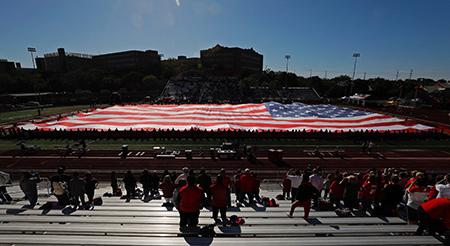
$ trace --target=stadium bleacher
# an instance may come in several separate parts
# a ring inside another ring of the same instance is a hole
[[[250,207],[233,207],[228,209],[228,216],[235,215],[245,218],[245,224],[240,226],[214,227],[216,237],[197,237],[198,229],[180,232],[178,225],[179,219],[176,209],[171,210],[161,206],[162,200],[152,200],[147,203],[140,200],[133,199],[128,202],[117,197],[103,197],[103,205],[94,207],[90,210],[72,210],[68,208],[62,209],[43,210],[39,207],[48,202],[57,202],[53,196],[40,196],[39,201],[40,205],[33,209],[23,208],[28,203],[19,199],[22,195],[16,187],[11,187],[10,192],[18,201],[12,204],[0,204],[0,245],[7,245],[169,245],[334,245],[442,245],[439,240],[431,236],[413,236],[417,226],[408,224],[398,217],[386,218],[358,216],[354,214],[350,217],[339,217],[332,211],[312,211],[308,220],[301,219],[302,211],[300,207],[296,212],[294,218],[287,218],[286,213],[289,209],[290,201],[278,201],[279,207],[265,207],[261,205]],[[200,220],[200,225],[214,224],[210,211],[205,208],[201,211]],[[102,184],[95,194],[102,194],[111,190],[106,184]],[[278,192],[263,190],[261,194],[268,197],[274,197]],[[47,193],[46,187],[41,187],[40,194]]]
[[[239,87],[239,82],[234,80],[216,81],[197,81],[181,80],[173,81],[169,80],[166,85],[159,98],[161,100],[165,98],[170,99],[176,102],[186,102],[221,103],[226,102],[235,103],[247,100],[250,102],[257,101],[277,100],[292,101],[318,102],[321,98],[313,88],[307,87],[284,87],[279,90],[273,90],[268,87],[260,86],[250,87],[248,92],[241,91]]]

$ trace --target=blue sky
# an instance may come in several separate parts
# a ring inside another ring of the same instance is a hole
[[[252,47],[264,55],[264,66],[273,70],[285,70],[285,54],[291,54],[290,70],[308,77],[311,69],[313,75],[323,76],[326,69],[329,77],[341,74],[351,74],[353,67],[352,52],[358,52],[362,54],[358,62],[357,77],[362,77],[365,71],[368,77],[380,76],[395,79],[396,70],[400,70],[400,78],[408,78],[410,69],[414,70],[413,77],[450,78],[450,0],[270,0],[75,0],[71,1],[51,0],[0,0],[0,58],[21,62],[24,67],[31,67],[31,60],[26,50],[29,46],[36,47],[39,55],[54,51],[59,47],[64,47],[67,51],[94,54],[131,49],[156,49],[166,58],[180,55],[199,56],[199,50],[210,47],[218,43],[229,46]]]

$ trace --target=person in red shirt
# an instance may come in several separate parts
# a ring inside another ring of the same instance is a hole
[[[210,186],[211,196],[212,200],[211,201],[212,208],[213,218],[217,223],[217,218],[219,211],[220,211],[222,222],[225,226],[226,225],[227,219],[226,213],[227,207],[227,188],[223,183],[223,176],[219,174],[216,179],[216,182]]]
[[[345,185],[341,183],[341,182],[343,178],[342,174],[339,173],[336,178],[336,179],[332,181],[329,190],[330,202],[334,204],[336,208],[340,208],[341,206],[341,202],[343,199],[345,189]]]
[[[374,175],[370,175],[361,187],[360,192],[360,198],[363,210],[365,211],[372,210],[371,206],[375,199],[375,197],[377,189],[377,185],[376,178]]]
[[[245,198],[245,194],[246,195],[248,199],[248,203],[251,204],[255,201],[252,200],[254,199],[253,195],[254,189],[254,184],[255,182],[253,177],[251,174],[249,168],[245,169],[244,173],[240,178],[240,186],[242,194]]]
[[[422,235],[426,228],[430,235],[432,235],[436,232],[441,234],[445,234],[446,238],[446,244],[443,245],[448,245],[450,242],[449,234],[450,236],[450,199],[446,198],[436,198],[421,204],[418,209],[418,224],[419,226],[416,232],[417,235]]]
[[[204,198],[204,193],[202,189],[196,185],[196,180],[193,175],[189,175],[187,179],[187,185],[183,186],[179,191],[176,201],[176,207],[180,214],[180,228],[189,227],[196,227],[198,224],[198,220],[200,212],[201,205]]]

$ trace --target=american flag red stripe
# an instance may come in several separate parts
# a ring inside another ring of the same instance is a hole
[[[165,130],[169,129],[184,130],[194,129],[209,130],[276,130],[289,131],[298,130],[315,131],[319,130],[340,131],[363,131],[368,130],[385,131],[389,130],[424,131],[434,129],[430,127],[412,121],[381,114],[343,109],[328,105],[329,109],[321,106],[316,107],[309,105],[290,105],[286,110],[282,104],[266,104],[240,104],[236,105],[224,104],[196,104],[174,105],[151,105],[147,104],[137,105],[114,106],[102,109],[97,109],[87,113],[81,113],[53,121],[38,123],[27,123],[19,126],[26,129],[59,130],[84,130],[88,129],[103,130],[142,130]],[[322,111],[330,109],[328,115],[324,113],[324,117],[309,115],[315,110]],[[277,115],[280,108],[283,114]]]

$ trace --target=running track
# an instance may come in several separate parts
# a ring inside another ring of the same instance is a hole
[[[257,154],[258,158],[256,162],[252,163],[244,159],[238,160],[213,160],[209,157],[196,157],[192,160],[187,160],[183,157],[172,160],[165,160],[155,159],[148,155],[137,157],[132,155],[126,159],[119,159],[117,151],[100,151],[90,152],[82,158],[72,156],[66,157],[61,157],[57,153],[42,151],[33,155],[23,156],[16,156],[11,152],[0,153],[0,170],[12,173],[14,178],[19,178],[22,171],[38,170],[43,176],[52,175],[57,167],[63,165],[67,168],[69,173],[73,171],[85,172],[89,170],[99,179],[107,180],[112,169],[121,174],[129,169],[139,173],[146,168],[150,170],[180,170],[184,165],[197,169],[204,167],[210,170],[216,170],[223,168],[231,171],[240,168],[250,168],[263,178],[281,178],[288,168],[304,168],[309,164],[314,167],[320,165],[324,171],[330,171],[338,169],[345,171],[362,171],[372,167],[381,168],[391,167],[423,170],[430,173],[450,172],[450,152],[445,151],[397,150],[370,153],[369,154],[356,151],[346,152],[342,158],[326,154],[320,158],[298,151],[286,152],[282,163],[274,163],[268,160],[267,155],[260,150]]]

